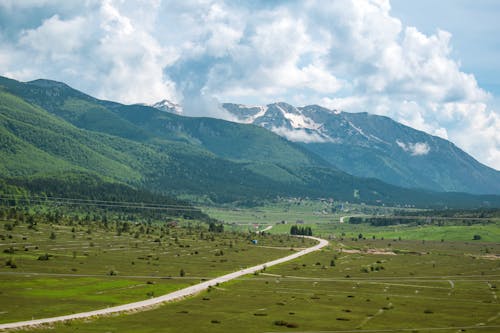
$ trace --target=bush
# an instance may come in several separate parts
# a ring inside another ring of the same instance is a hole
[[[6,266],[14,269],[18,267],[17,266],[14,261],[13,259],[8,259],[5,264]]]
[[[279,326],[284,326],[288,328],[297,328],[298,326],[298,324],[294,323],[290,323],[283,320],[276,320],[278,321],[274,321],[274,325]]]
[[[5,250],[4,248],[3,253],[9,254],[13,254],[15,253],[15,249],[12,247],[6,249]]]
[[[44,261],[50,260],[48,259],[53,255],[50,255],[46,253],[44,255],[40,255],[37,260]]]

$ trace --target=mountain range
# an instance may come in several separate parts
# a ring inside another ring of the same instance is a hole
[[[297,142],[310,151],[315,153],[336,167],[355,176],[366,177],[373,177],[394,185],[412,188],[423,188],[438,191],[500,194],[500,172],[480,163],[451,142],[404,125],[384,116],[380,116],[367,113],[355,113],[341,112],[314,105],[297,107],[284,103],[275,103],[264,106],[249,106],[227,103],[222,106],[237,118],[239,122],[261,126],[292,141]]]
[[[313,151],[307,144],[293,142],[262,127],[210,118],[194,118],[177,115],[174,104],[162,103],[169,110],[143,105],[129,105],[97,99],[59,82],[48,80],[37,80],[25,83],[0,76],[0,192],[3,184],[22,187],[30,191],[47,193],[48,189],[40,184],[60,184],[49,188],[61,195],[73,194],[75,186],[80,188],[91,179],[91,183],[117,184],[152,193],[179,196],[199,201],[253,203],[259,200],[283,196],[330,197],[345,201],[393,205],[415,205],[423,207],[457,207],[500,206],[500,195],[474,195],[463,193],[443,193],[427,190],[404,188],[371,178],[353,176],[337,167],[323,155]]]

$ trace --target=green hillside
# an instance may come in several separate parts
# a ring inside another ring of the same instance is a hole
[[[1,178],[8,183],[40,191],[57,180],[68,194],[77,195],[68,184],[78,184],[77,189],[83,186],[79,179],[95,178],[107,184],[116,183],[151,192],[172,195],[186,195],[191,197],[208,199],[215,202],[244,202],[280,196],[302,196],[325,197],[357,202],[428,206],[461,205],[471,206],[500,205],[500,198],[496,196],[473,196],[465,194],[446,194],[400,188],[374,179],[357,178],[336,169],[320,157],[260,127],[207,118],[190,118],[175,115],[142,105],[125,105],[96,99],[58,82],[42,80],[25,83],[0,77],[0,166]]]

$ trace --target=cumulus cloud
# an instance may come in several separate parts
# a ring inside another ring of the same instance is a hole
[[[164,75],[163,69],[174,62],[177,58],[175,50],[164,47],[144,28],[140,21],[134,21],[125,14],[110,0],[91,4],[80,13],[64,18],[56,13],[42,20],[38,27],[22,29],[14,39],[3,38],[1,42],[8,49],[14,49],[22,58],[8,59],[3,74],[16,78],[27,80],[41,77],[64,81],[98,97],[118,100],[127,103],[145,102],[150,103],[166,98],[177,100],[175,84]],[[44,2],[39,2],[32,6],[43,6]]]
[[[284,137],[289,140],[294,142],[315,143],[322,143],[327,142],[332,140],[323,137],[316,133],[307,131],[304,129],[296,129],[292,130],[285,127],[272,127],[270,130],[277,134]]]
[[[426,34],[391,15],[390,0],[282,1],[239,2],[219,0],[168,0],[106,1],[88,0],[82,3],[56,0],[31,0],[27,1],[4,1],[0,3],[0,62],[1,74],[24,80],[42,77],[60,80],[94,95],[127,103],[152,103],[166,98],[183,105],[187,115],[206,115],[231,119],[219,106],[219,101],[255,104],[266,104],[280,100],[303,104],[317,104],[352,112],[364,111],[389,116],[405,124],[450,140],[483,162],[500,169],[500,115],[490,105],[491,95],[479,87],[474,75],[463,71],[459,61],[452,56],[452,33],[441,30]],[[427,153],[424,146],[405,145],[408,151],[417,155]],[[311,139],[308,133],[299,133],[305,141]]]
[[[410,153],[412,156],[416,156],[427,155],[430,151],[431,150],[428,144],[426,142],[406,143],[398,140],[397,139],[396,144],[405,151]]]

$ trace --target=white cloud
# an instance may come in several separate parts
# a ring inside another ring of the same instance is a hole
[[[430,151],[431,150],[428,144],[425,142],[407,143],[397,140],[396,142],[398,146],[404,150],[404,151],[408,152],[413,156],[418,156],[427,155]]]
[[[21,45],[32,49],[38,53],[49,54],[57,59],[61,55],[68,55],[82,47],[85,42],[86,23],[84,18],[80,17],[65,21],[60,19],[58,15],[55,15],[44,21],[41,26],[35,29],[23,31],[20,40]],[[67,38],[71,36],[74,38]]]
[[[43,20],[40,26],[20,31],[18,41],[3,41],[5,46],[14,50],[27,61],[10,61],[2,74],[21,79],[47,78],[64,81],[75,87],[102,98],[116,100],[126,103],[146,102],[151,103],[166,98],[176,101],[178,97],[176,91],[175,83],[164,76],[163,69],[179,58],[174,49],[164,47],[147,31],[139,21],[133,21],[119,10],[111,0],[89,5],[89,12],[83,10],[82,14],[69,18],[63,18],[55,14]]]
[[[304,129],[297,129],[291,130],[284,127],[272,127],[270,130],[277,134],[284,137],[289,140],[295,142],[314,143],[312,142],[321,143],[331,141],[331,140],[325,138],[316,133],[312,133],[308,132]]]
[[[452,51],[453,36],[448,32],[440,30],[427,35],[390,14],[390,0],[360,0],[264,2],[242,2],[207,0],[175,1],[171,0],[99,1],[74,2],[50,0],[1,1],[0,8],[6,18],[13,17],[10,29],[0,22],[0,66],[2,74],[25,80],[42,77],[60,80],[99,97],[130,103],[141,102],[152,103],[166,98],[186,105],[185,112],[192,115],[208,114],[228,119],[229,115],[221,112],[217,100],[255,104],[265,104],[279,100],[309,104],[315,103],[351,112],[366,111],[388,116],[407,125],[451,140],[481,161],[500,169],[500,115],[489,106],[491,96],[479,86],[474,76],[463,71]],[[38,17],[20,16],[21,12],[35,13]],[[309,133],[303,133],[306,141]]]

